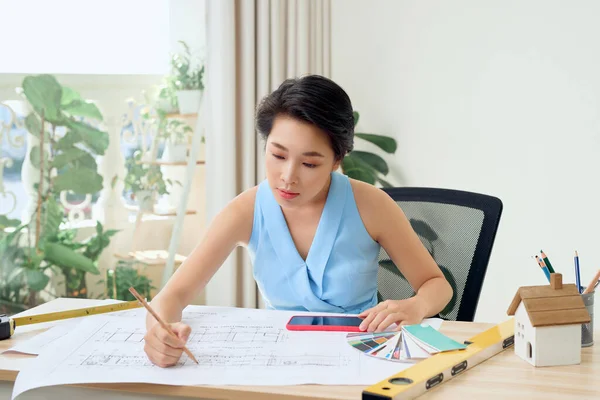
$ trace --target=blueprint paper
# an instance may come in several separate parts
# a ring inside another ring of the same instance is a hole
[[[43,349],[69,333],[79,322],[69,321],[51,328],[25,341],[18,343],[13,347],[2,352],[3,353],[20,353],[34,355],[40,354]]]
[[[198,366],[184,354],[176,367],[162,368],[152,365],[143,351],[145,328],[145,314],[133,309],[118,316],[101,315],[88,317],[67,334],[45,348],[31,365],[19,373],[14,386],[13,399],[23,392],[38,387],[65,384],[111,382],[139,382],[176,385],[285,385],[308,384],[361,385],[373,384],[410,366],[410,364],[397,364],[375,359],[356,351],[345,342],[346,332],[294,332],[286,330],[285,325],[292,315],[303,314],[298,312],[275,311],[216,307],[187,306],[182,319],[193,328],[186,345],[199,361]]]

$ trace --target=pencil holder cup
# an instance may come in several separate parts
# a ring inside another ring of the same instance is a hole
[[[585,306],[590,316],[590,322],[582,324],[582,347],[587,347],[592,346],[594,342],[593,337],[594,329],[593,325],[594,321],[594,296],[595,292],[593,291],[586,294],[581,294]]]

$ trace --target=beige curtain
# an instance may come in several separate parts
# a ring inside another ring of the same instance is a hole
[[[284,79],[314,73],[330,76],[330,0],[207,0],[207,55],[206,100],[207,109],[206,144],[207,220],[208,222],[236,195],[264,180],[263,146],[254,129],[254,113],[256,105],[261,98],[279,86]],[[259,297],[253,277],[251,264],[245,250],[239,249],[223,265],[206,288],[206,300],[208,305],[259,307]]]

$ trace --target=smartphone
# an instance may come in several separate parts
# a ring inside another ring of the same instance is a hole
[[[353,316],[313,316],[305,315],[303,316],[294,316],[287,322],[286,329],[294,331],[332,331],[355,332],[360,332],[359,327],[363,320],[363,319]]]

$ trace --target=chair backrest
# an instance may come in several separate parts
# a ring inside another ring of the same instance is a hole
[[[473,321],[503,207],[502,202],[496,197],[469,192],[448,189],[403,187],[382,189],[395,200],[410,221],[411,225],[454,289],[454,295],[451,302],[438,316],[448,320]],[[414,295],[414,291],[390,259],[386,252],[382,249],[379,258],[378,288],[379,300],[408,298]]]

